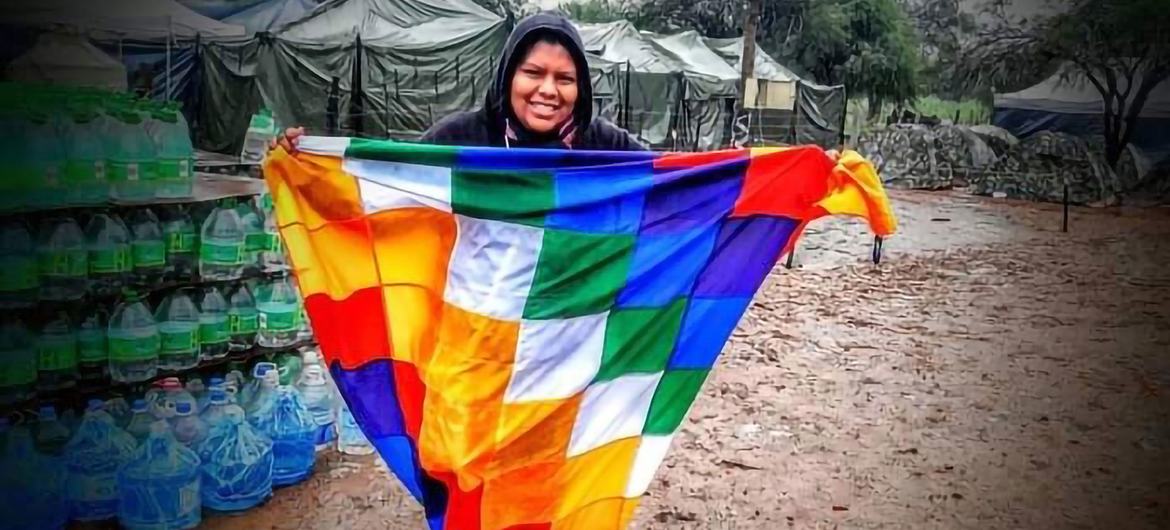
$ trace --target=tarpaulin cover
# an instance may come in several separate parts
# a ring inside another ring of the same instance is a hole
[[[39,37],[34,47],[8,64],[5,74],[8,80],[32,82],[48,82],[84,86],[99,87],[123,92],[127,87],[127,69],[118,61],[92,44],[81,35],[50,32],[46,32]]]
[[[340,391],[359,426],[403,485],[423,506],[430,528],[437,530],[561,529],[614,530],[626,527],[734,328],[777,260],[792,247],[806,223],[827,215],[858,216],[877,234],[890,235],[896,224],[873,166],[851,151],[835,165],[820,148],[758,149],[690,154],[450,147],[355,139],[304,137],[297,155],[274,151],[263,170],[313,331]]]
[[[183,39],[192,39],[198,34],[205,38],[242,36],[245,32],[244,27],[223,23],[199,14],[173,0],[105,0],[90,2],[82,2],[75,0],[39,0],[35,2],[19,2],[13,1],[0,3],[0,19],[7,24],[16,24],[46,26],[61,24],[83,28],[93,36],[146,40],[166,39],[170,35]],[[93,35],[96,31],[107,35]]]

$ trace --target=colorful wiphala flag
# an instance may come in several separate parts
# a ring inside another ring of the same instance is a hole
[[[835,165],[820,148],[761,149],[692,154],[518,150],[434,146],[307,136],[294,156],[278,149],[264,167],[280,227],[321,350],[357,421],[396,475],[423,505],[432,529],[624,529],[721,350],[766,275],[808,221],[831,213],[864,217],[879,236],[893,233],[894,219],[879,181],[868,163],[850,151]]]

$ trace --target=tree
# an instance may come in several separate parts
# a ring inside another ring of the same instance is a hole
[[[1067,82],[1080,77],[1086,78],[1102,98],[1106,163],[1115,168],[1132,136],[1143,108],[1153,90],[1170,76],[1170,14],[1163,0],[1077,0],[1069,10],[1045,17],[1031,25],[1007,17],[1000,12],[1003,22],[983,32],[973,47],[967,79],[993,79],[1001,81],[1020,75],[1021,66],[1047,65],[1050,73],[1055,65],[1061,65],[1061,76]]]
[[[472,0],[477,4],[505,19],[506,28],[510,31],[519,19],[538,10],[537,6],[528,0]]]
[[[559,9],[574,21],[585,23],[603,23],[632,18],[636,14],[632,3],[627,0],[588,0],[580,2],[568,2],[560,4]]]
[[[969,87],[962,85],[955,74],[961,62],[964,42],[974,36],[977,29],[974,15],[964,10],[960,0],[900,0],[919,37],[922,67],[920,74],[923,89],[931,93],[957,99],[970,94]]]

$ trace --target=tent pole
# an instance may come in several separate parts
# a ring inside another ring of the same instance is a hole
[[[171,59],[171,52],[173,35],[173,22],[171,16],[168,15],[168,32],[166,46],[166,92],[164,96],[164,101],[169,101],[171,97]]]

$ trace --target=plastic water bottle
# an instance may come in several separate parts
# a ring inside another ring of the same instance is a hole
[[[107,335],[109,316],[105,309],[99,304],[93,303],[84,306],[82,316],[78,325],[77,339],[79,380],[85,381],[101,381],[108,377],[109,358],[108,354]]]
[[[230,336],[229,347],[230,351],[245,351],[255,346],[258,327],[258,313],[254,298],[244,282],[239,282],[234,285],[228,295],[228,312]]]
[[[275,213],[270,206],[262,210],[264,214],[264,228],[266,236],[266,248],[261,253],[261,265],[264,270],[279,270],[286,267],[286,260],[283,246],[276,220]],[[271,201],[270,197],[266,193],[263,197],[267,198],[269,205]]]
[[[198,365],[200,349],[200,312],[185,290],[181,289],[171,293],[157,307],[154,318],[158,325],[161,342],[158,365],[161,370],[176,371],[192,368]]]
[[[193,277],[195,269],[195,255],[197,236],[192,220],[185,210],[178,206],[164,206],[159,209],[159,216],[164,239],[166,243],[166,267],[168,279],[183,281],[189,280]]]
[[[20,319],[14,316],[8,316],[0,326],[0,405],[9,405],[31,399],[35,397],[38,372],[38,358],[33,338]]]
[[[343,401],[339,411],[337,448],[340,453],[351,455],[368,455],[374,453],[375,449],[362,432],[350,410]]]
[[[156,152],[144,126],[142,116],[133,108],[123,108],[112,113],[115,120],[115,130],[110,131],[107,135],[106,153],[108,157],[108,177],[112,186],[113,198],[124,201],[142,202],[151,200],[154,196],[154,188],[157,175]]]
[[[22,529],[63,529],[67,523],[69,513],[66,494],[66,473],[63,459],[42,455],[36,450],[33,438],[27,429],[20,427],[10,429],[3,458],[0,462],[0,490],[4,493],[0,500],[5,528]]]
[[[180,402],[176,404],[175,415],[171,420],[174,434],[178,441],[191,448],[197,448],[207,435],[207,426],[197,414],[194,406],[189,402]]]
[[[94,294],[106,296],[116,293],[126,284],[131,268],[131,258],[130,235],[124,224],[114,214],[98,213],[91,217],[85,231],[89,260],[89,276]]]
[[[317,426],[311,413],[294,387],[285,385],[278,388],[268,405],[262,405],[255,414],[248,417],[249,422],[273,441],[274,451],[273,485],[279,487],[298,483],[306,479],[311,473],[315,464],[316,451],[315,442]]]
[[[134,437],[117,427],[114,418],[104,411],[100,400],[92,400],[75,434],[65,447],[66,463],[68,475],[68,494],[71,519],[78,521],[98,521],[112,519],[117,516],[118,494],[116,475],[118,468],[132,457],[138,445]]]
[[[9,219],[0,226],[0,308],[16,308],[33,306],[37,301],[39,288],[36,247],[27,225],[21,219]]]
[[[245,243],[242,274],[255,274],[261,270],[261,254],[269,245],[265,229],[263,216],[250,200],[240,200],[235,207],[244,231]]]
[[[161,281],[166,273],[166,242],[158,219],[149,208],[138,208],[131,213],[128,220],[132,239],[132,262],[133,280],[138,283],[154,285]]]
[[[103,405],[103,409],[115,420],[115,424],[120,428],[124,429],[132,417],[131,405],[122,397],[113,397],[106,400]]]
[[[265,414],[264,409],[273,406],[276,393],[276,389],[279,385],[279,375],[275,363],[261,362],[254,365],[253,378],[245,388],[241,397],[243,406],[249,419]]]
[[[218,422],[223,419],[226,408],[230,405],[227,393],[223,388],[214,388],[209,393],[210,398],[207,406],[200,415],[200,417],[208,427],[209,429],[213,429]]]
[[[274,449],[272,440],[247,423],[243,412],[238,406],[226,405],[218,422],[210,428],[209,436],[200,447],[203,507],[219,512],[238,513],[257,506],[272,495],[274,466]]]
[[[153,121],[151,135],[157,152],[159,179],[155,195],[159,198],[187,198],[192,196],[193,184],[192,162],[194,153],[185,121],[180,122],[181,115],[178,111],[177,105],[169,103],[152,111]]]
[[[118,520],[121,525],[129,530],[163,529],[184,530],[198,526],[201,521],[200,460],[197,454],[177,441],[166,422],[160,420],[152,424],[150,434],[130,461],[121,468],[118,474],[119,496]]]
[[[66,127],[64,144],[65,156],[63,180],[66,184],[66,199],[69,204],[85,206],[103,204],[109,195],[110,191],[106,173],[106,154],[102,142],[105,134],[102,130],[103,123],[93,106],[81,100],[70,101],[70,120]]]
[[[141,301],[136,292],[128,290],[124,296],[124,300],[119,304],[112,315],[107,333],[109,349],[110,367],[110,375],[113,380],[119,382],[139,382],[154,378],[157,374],[161,342],[158,326],[148,307]]]
[[[184,387],[177,377],[167,377],[155,383],[154,388],[147,392],[146,399],[149,410],[156,419],[163,419],[170,420],[175,417],[179,404],[186,403],[190,405],[193,410],[197,407],[196,399]]]
[[[319,365],[304,366],[298,387],[305,404],[311,413],[317,428],[315,438],[316,447],[318,451],[326,449],[335,438],[335,419],[334,414],[335,406],[332,389],[329,384],[327,377]]]
[[[38,420],[36,428],[36,442],[37,450],[46,455],[60,457],[64,455],[64,448],[70,438],[70,431],[59,419],[54,407],[47,405],[40,407],[38,413]]]
[[[67,313],[63,310],[52,311],[42,328],[37,340],[38,370],[38,388],[42,393],[75,387],[78,376],[77,339],[76,330]]]
[[[193,396],[196,402],[196,414],[201,413],[206,406],[209,398],[206,386],[201,378],[196,376],[188,379],[185,385],[186,391]]]
[[[26,137],[25,154],[30,177],[36,179],[40,184],[32,196],[32,206],[40,208],[56,207],[65,205],[65,191],[62,166],[65,156],[59,137],[45,108],[35,104],[30,107],[27,115],[28,125],[25,131]]]
[[[270,110],[266,108],[261,108],[258,113],[253,115],[245,135],[244,143],[241,154],[241,162],[261,162],[267,152],[267,146],[269,141],[277,132],[275,120]]]
[[[81,228],[71,216],[55,215],[43,220],[38,231],[37,257],[42,300],[69,301],[78,299],[85,295],[88,287],[88,254],[86,240]]]
[[[142,399],[136,399],[133,403],[131,408],[132,412],[130,419],[125,428],[126,432],[135,438],[138,443],[143,442],[148,436],[150,432],[150,425],[157,420],[149,413],[147,402]]]
[[[201,229],[199,263],[200,276],[204,280],[235,280],[241,277],[244,260],[245,238],[244,229],[238,214],[234,208],[234,199],[225,199],[210,214],[204,222]]]
[[[208,286],[203,289],[199,303],[200,313],[200,331],[201,357],[205,360],[215,360],[225,357],[228,352],[228,344],[230,337],[230,326],[227,302],[216,286]]]
[[[297,292],[289,282],[286,274],[280,273],[270,284],[261,284],[256,297],[257,307],[259,314],[259,327],[257,341],[261,347],[285,347],[293,344],[297,341],[299,307]]]

